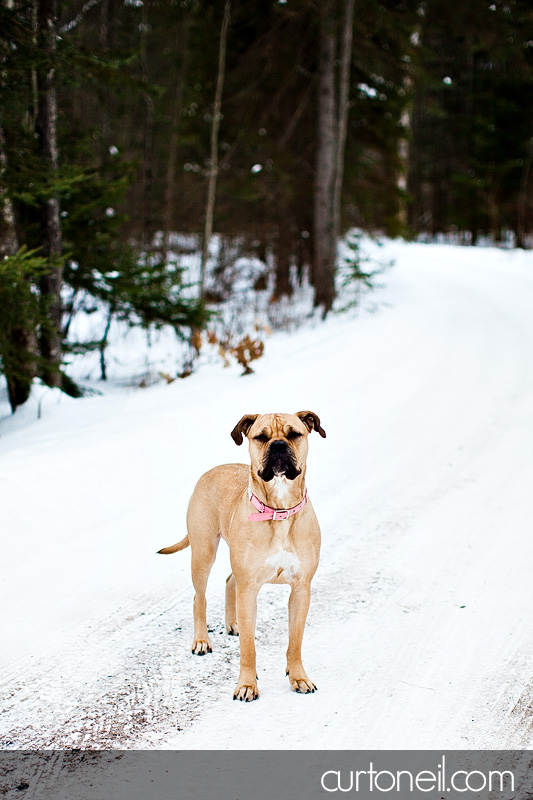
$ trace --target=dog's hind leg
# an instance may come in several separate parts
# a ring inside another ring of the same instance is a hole
[[[227,633],[231,635],[239,635],[237,620],[236,601],[236,584],[234,576],[232,572],[226,580],[225,607],[225,620]]]
[[[219,541],[219,537],[207,537],[200,541],[196,541],[192,549],[192,579],[195,591],[194,604],[194,637],[191,650],[194,655],[204,655],[213,651],[207,630],[206,613],[206,588],[210,572],[215,559]]]
[[[206,589],[210,572],[216,557],[217,550],[220,540],[220,524],[217,505],[213,500],[213,495],[206,485],[206,475],[200,478],[189,503],[187,514],[187,529],[192,553],[191,558],[192,580],[195,591],[193,611],[194,615],[194,636],[191,649],[193,654],[202,655],[211,652],[212,648],[207,629],[206,614]]]

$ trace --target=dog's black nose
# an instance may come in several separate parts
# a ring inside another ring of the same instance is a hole
[[[281,453],[287,450],[288,446],[287,443],[282,440],[276,440],[272,442],[271,441],[270,450],[273,453]]]

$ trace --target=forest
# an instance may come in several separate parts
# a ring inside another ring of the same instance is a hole
[[[253,0],[4,0],[0,4],[0,365],[13,411],[27,400],[35,377],[76,397],[82,391],[62,368],[65,354],[79,348],[104,350],[113,318],[146,327],[169,326],[193,343],[228,296],[227,264],[241,255],[260,259],[266,271],[257,278],[257,291],[272,284],[271,303],[290,296],[305,274],[314,289],[314,305],[324,317],[332,311],[338,288],[336,273],[338,240],[350,229],[431,241],[451,240],[469,246],[485,241],[525,249],[533,243],[533,8],[527,0]],[[105,324],[98,342],[72,342],[67,333],[74,314],[92,304],[105,311]],[[200,268],[194,286],[186,281],[181,263],[191,252],[196,254]],[[368,282],[369,276],[354,250],[351,279]]]

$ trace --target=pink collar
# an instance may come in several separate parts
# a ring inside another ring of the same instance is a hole
[[[307,504],[307,489],[302,500],[298,505],[288,509],[274,509],[267,506],[258,499],[249,488],[249,497],[251,502],[260,513],[255,514],[253,513],[248,516],[248,521],[253,521],[272,520],[276,521],[285,520],[299,512]]]

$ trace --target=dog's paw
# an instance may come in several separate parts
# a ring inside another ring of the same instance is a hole
[[[292,676],[287,670],[286,675],[288,675],[292,691],[303,694],[312,693],[318,690],[316,685],[309,679],[305,673],[296,673]]]
[[[238,685],[235,690],[233,695],[233,699],[248,702],[250,702],[259,698],[259,692],[257,684],[245,684],[241,685]]]
[[[239,636],[238,626],[236,622],[232,623],[228,623],[226,626],[226,630],[229,635],[235,636]]]
[[[205,640],[195,640],[192,645],[191,652],[195,655],[202,656],[208,653],[212,653],[212,647],[209,639]]]
[[[316,692],[318,690],[316,685],[308,679],[301,680],[291,680],[291,689],[297,693],[301,693],[303,694]]]

